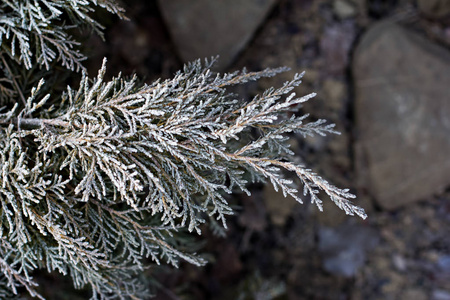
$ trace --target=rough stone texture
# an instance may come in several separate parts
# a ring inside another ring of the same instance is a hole
[[[449,99],[450,77],[450,52],[432,43],[426,39],[397,25],[388,23],[380,23],[367,32],[358,46],[354,58],[353,71],[356,98],[355,109],[358,135],[356,148],[358,177],[362,180],[361,184],[369,189],[370,194],[375,197],[379,204],[386,209],[394,209],[406,204],[426,197],[441,191],[450,184],[450,103]]]
[[[178,49],[179,54],[184,61],[191,61],[196,59],[220,55],[220,59],[217,66],[222,69],[229,65],[249,41],[255,31],[276,2],[276,0],[218,0],[214,1],[208,0],[158,0],[159,5],[174,42]]]
[[[334,12],[339,18],[343,19],[353,17],[356,15],[357,11],[355,7],[350,3],[348,1],[342,0],[335,0],[333,3],[333,8]]]
[[[349,59],[349,54],[353,44],[356,35],[354,25],[350,22],[343,22],[339,24],[325,28],[320,41],[320,50],[325,62],[324,68],[329,76],[339,75],[344,73],[348,65]]]
[[[328,228],[324,227],[319,230],[318,237],[319,242],[318,247],[323,259],[323,265],[324,269],[333,274],[349,277],[355,276],[360,268],[363,266],[366,260],[366,253],[370,250],[378,245],[379,241],[379,237],[377,233],[374,229],[366,227],[362,227],[361,224],[353,225],[344,224],[336,228]]]
[[[345,97],[347,92],[346,87],[346,85],[341,81],[340,81],[333,79],[326,79],[323,83],[323,93],[329,107],[336,111],[340,110],[342,107],[343,98]]]
[[[401,295],[401,300],[413,300],[411,299],[418,300],[425,300],[429,299],[429,296],[422,290],[418,288],[410,288],[403,291],[403,293]]]

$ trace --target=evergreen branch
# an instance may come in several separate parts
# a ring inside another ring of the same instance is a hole
[[[185,240],[194,229],[199,235],[202,224],[208,220],[214,231],[224,233],[227,216],[233,214],[227,195],[237,190],[249,194],[247,183],[269,180],[275,188],[301,202],[306,196],[322,211],[322,200],[317,197],[321,190],[339,207],[348,214],[366,218],[365,211],[350,202],[355,196],[347,190],[336,187],[302,165],[292,163],[295,153],[289,149],[288,136],[292,132],[307,136],[335,133],[334,124],[327,124],[325,120],[307,121],[309,115],[298,115],[298,107],[316,95],[297,96],[291,91],[301,83],[302,74],[298,74],[279,88],[271,88],[249,101],[239,100],[227,89],[231,86],[273,76],[288,69],[268,69],[258,72],[238,71],[219,75],[211,71],[214,59],[189,63],[171,79],[140,85],[135,77],[127,81],[119,77],[105,81],[106,59],[94,80],[88,78],[81,63],[85,57],[78,49],[79,43],[68,34],[68,30],[76,26],[88,27],[100,34],[103,27],[91,17],[94,8],[101,7],[123,18],[123,10],[112,0],[78,0],[56,1],[32,0],[0,0],[0,63],[3,74],[0,80],[1,103],[5,105],[0,116],[0,297],[11,298],[18,293],[18,288],[25,287],[30,295],[43,299],[36,291],[36,283],[30,274],[41,268],[71,276],[76,288],[91,287],[94,299],[143,299],[151,297],[139,273],[149,268],[146,258],[157,264],[165,263],[177,267],[181,259],[199,267],[207,262],[193,252]],[[51,69],[57,63],[70,70],[84,70],[78,88],[70,87],[61,95],[44,83],[40,69]],[[284,178],[284,171],[293,172],[303,186],[302,197],[291,179]]]
[[[38,129],[42,128],[46,126],[61,127],[69,127],[69,122],[63,121],[56,119],[49,119],[29,118],[13,118],[9,119],[0,119],[0,125],[3,126],[7,126],[11,124],[18,128],[31,129]]]
[[[99,6],[120,17],[124,18],[123,11],[113,0],[105,0],[101,1],[91,0],[45,1],[19,0],[15,1],[4,0],[0,2],[0,45],[2,50],[19,63],[23,63],[26,69],[31,69],[35,62],[49,70],[51,61],[58,60],[65,67],[71,70],[85,70],[81,63],[86,57],[75,48],[80,44],[66,33],[71,28],[81,26],[88,27],[100,34],[103,27],[90,16],[94,6]],[[70,19],[63,19],[65,13]],[[19,51],[15,51],[18,45]]]
[[[38,130],[33,132],[41,145],[41,151],[45,153],[64,147],[69,155],[65,164],[71,165],[71,179],[75,168],[80,168],[85,175],[74,191],[82,194],[85,201],[92,196],[100,200],[106,195],[104,179],[108,178],[123,200],[136,209],[140,206],[141,196],[144,186],[151,186],[155,194],[144,195],[146,203],[154,207],[154,212],[163,212],[163,220],[171,224],[180,216],[180,208],[183,216],[190,216],[190,230],[195,229],[204,221],[196,215],[206,210],[224,220],[224,215],[231,213],[219,191],[230,191],[224,184],[227,179],[218,175],[228,169],[239,169],[243,160],[262,176],[270,178],[287,193],[294,195],[295,191],[276,169],[270,169],[269,165],[277,166],[295,172],[307,188],[313,201],[321,208],[321,202],[316,196],[315,186],[326,192],[336,204],[350,214],[365,215],[349,204],[345,204],[352,195],[330,185],[320,177],[302,167],[263,157],[265,145],[277,141],[282,145],[283,134],[294,131],[300,131],[308,135],[335,132],[330,125],[323,125],[323,120],[304,124],[305,116],[286,118],[282,114],[311,98],[314,94],[298,98],[291,94],[283,100],[279,100],[300,83],[302,73],[279,89],[271,89],[246,104],[230,99],[230,95],[225,93],[224,87],[229,84],[275,74],[279,70],[247,74],[234,73],[216,77],[197,62],[187,67],[183,73],[178,73],[173,80],[154,86],[135,87],[135,79],[127,82],[118,78],[103,83],[104,65],[91,87],[85,76],[78,91],[68,90],[66,95],[69,105],[64,112],[52,120],[41,120],[41,125],[54,126],[51,130]],[[246,136],[251,128],[260,128],[264,135],[255,141],[231,151],[227,144],[231,138],[238,140]],[[200,206],[193,204],[191,196],[199,193],[206,196]],[[164,185],[174,177],[176,189]],[[248,153],[245,159],[240,155]],[[174,158],[168,159],[165,153]],[[210,202],[214,206],[208,209]],[[193,183],[186,183],[193,179]]]

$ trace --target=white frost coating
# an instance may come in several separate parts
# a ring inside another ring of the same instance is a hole
[[[97,76],[90,82],[85,74],[78,89],[68,88],[56,109],[45,108],[53,96],[38,97],[42,83],[33,91],[22,111],[16,108],[0,115],[0,167],[1,172],[0,213],[0,268],[12,288],[23,285],[33,294],[35,283],[28,274],[38,268],[72,274],[76,288],[89,284],[100,299],[117,299],[124,290],[145,292],[145,287],[123,278],[124,269],[132,274],[145,269],[144,258],[150,258],[157,263],[165,262],[177,266],[180,258],[200,266],[206,261],[197,255],[181,252],[176,246],[177,229],[183,228],[200,233],[200,226],[208,220],[213,226],[226,228],[226,216],[234,214],[225,196],[233,191],[243,191],[248,194],[247,181],[270,181],[276,191],[294,197],[300,204],[304,200],[291,179],[285,178],[283,172],[288,171],[303,184],[303,194],[322,211],[322,200],[318,198],[319,191],[325,192],[331,200],[348,214],[366,218],[364,211],[349,201],[355,197],[347,190],[336,187],[302,165],[294,163],[294,153],[289,149],[287,133],[298,132],[305,136],[337,132],[323,120],[308,122],[305,115],[297,116],[298,105],[312,98],[315,94],[298,97],[291,91],[301,83],[301,73],[278,89],[272,88],[248,101],[237,101],[225,88],[229,86],[274,75],[286,69],[269,69],[259,72],[237,72],[219,75],[209,71],[212,62],[206,62],[206,67],[199,61],[189,64],[172,79],[140,87],[134,78],[128,81],[120,78],[104,81],[106,60]],[[32,128],[18,130],[26,125]],[[2,280],[0,275],[0,296]]]

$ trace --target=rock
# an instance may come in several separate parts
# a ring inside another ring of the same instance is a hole
[[[357,127],[356,164],[361,186],[368,189],[382,208],[394,209],[429,196],[444,190],[450,183],[450,102],[448,98],[448,89],[450,85],[450,53],[446,50],[422,37],[399,26],[388,22],[383,22],[376,25],[365,34],[355,52],[353,67],[353,73],[355,85],[355,115]]]
[[[407,267],[407,263],[404,257],[398,254],[394,254],[396,255],[393,255],[392,260],[394,266],[398,271],[402,272],[406,271]]]
[[[450,1],[446,0],[418,0],[418,2],[417,2],[419,10],[427,16],[433,18],[440,18],[445,17],[445,16],[450,14]]]
[[[192,0],[188,1],[182,0],[159,0],[158,3],[171,35],[181,57],[185,61],[191,61],[200,58],[209,58],[212,56],[220,55],[220,59],[217,66],[222,69],[226,67],[230,64],[249,41],[256,30],[275,4],[276,0],[248,0],[244,1],[236,0],[221,1],[199,0]]]
[[[433,270],[432,275],[439,288],[449,291],[449,296],[450,294],[450,255],[448,254],[443,254],[439,255],[435,265],[434,266]]]
[[[341,19],[349,18],[355,16],[357,12],[355,7],[350,3],[348,1],[342,0],[335,0],[333,3],[333,9],[335,14]]]
[[[320,73],[318,70],[314,69],[305,69],[305,74],[303,78],[303,81],[307,83],[312,83],[314,84],[318,82],[320,77]]]
[[[353,42],[356,34],[354,22],[344,21],[343,22],[335,24],[331,26],[327,26],[324,30],[320,40],[320,49],[324,62],[323,70],[328,76],[336,75],[341,76],[345,74],[346,69],[348,66],[350,50],[352,49]]]
[[[427,294],[424,290],[417,288],[411,288],[404,290],[401,294],[400,299],[403,300],[425,300],[429,299],[428,295]]]
[[[385,278],[383,278],[385,282],[383,283],[381,287],[381,292],[387,297],[385,298],[395,299],[398,292],[399,291],[403,290],[407,282],[407,279],[402,275],[394,271],[388,271]]]
[[[358,270],[365,263],[367,251],[375,247],[379,242],[379,236],[375,230],[367,227],[362,227],[361,224],[351,225],[345,224],[335,228],[328,228],[324,227],[320,229],[318,234],[319,238],[319,242],[318,249],[322,256],[324,269],[333,274],[348,277],[355,276]]]
[[[432,292],[431,300],[450,300],[450,292],[445,290],[441,290],[437,289]]]
[[[326,79],[323,83],[323,88],[324,96],[326,99],[326,105],[336,111],[342,110],[344,106],[344,98],[346,95],[346,85],[341,81],[333,79]]]
[[[438,263],[437,263],[439,268],[444,272],[450,274],[450,255],[441,255],[443,256],[439,257]]]

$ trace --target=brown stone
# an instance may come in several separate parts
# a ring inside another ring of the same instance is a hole
[[[357,10],[356,9],[350,2],[343,0],[335,0],[333,3],[333,8],[334,12],[340,19],[344,19],[348,18],[353,17],[357,14]]]
[[[238,0],[219,0],[215,1],[207,0],[159,0],[158,2],[163,15],[174,42],[178,49],[179,54],[184,61],[191,61],[196,59],[220,55],[220,59],[217,66],[222,69],[228,66],[251,39],[255,31],[270,11],[277,0],[248,0],[244,1]]]
[[[353,70],[355,85],[355,111],[357,127],[357,144],[356,148],[358,176],[363,186],[367,188],[381,206],[386,209],[394,209],[417,200],[423,199],[444,189],[450,184],[450,106],[449,96],[450,80],[450,52],[417,34],[391,23],[383,22],[375,26],[366,33],[357,48],[354,59]]]
[[[326,105],[336,111],[342,110],[344,106],[344,99],[346,96],[347,91],[346,90],[346,85],[341,81],[333,79],[326,79],[323,83],[323,92],[326,99]]]

